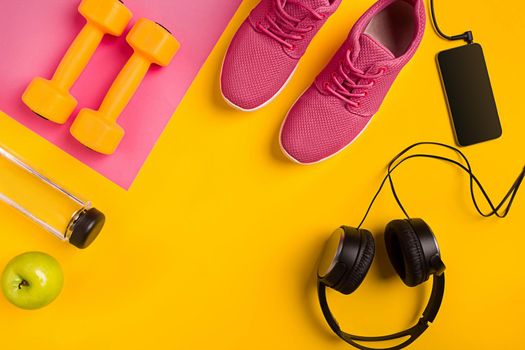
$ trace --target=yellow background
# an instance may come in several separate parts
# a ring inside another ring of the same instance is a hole
[[[369,0],[346,0],[315,39],[287,89],[272,104],[255,113],[245,114],[230,109],[221,99],[217,83],[221,61],[232,35],[257,1],[248,0],[243,3],[189,91],[129,192],[125,191],[8,118],[0,118],[0,141],[73,191],[91,199],[108,217],[106,228],[91,249],[81,252],[53,238],[12,210],[0,207],[0,266],[19,253],[37,249],[57,257],[65,271],[65,287],[56,302],[42,310],[30,312],[17,309],[0,297],[0,325],[3,349],[303,349],[348,349],[347,345],[331,334],[320,313],[314,291],[316,262],[326,239],[339,224],[356,225],[384,173],[385,164],[402,148],[421,139],[455,143],[434,60],[436,52],[456,45],[437,39],[429,25],[420,51],[399,77],[372,125],[351,147],[337,157],[316,166],[305,167],[289,163],[279,152],[277,136],[284,114],[338,48],[359,15],[373,3]],[[519,349],[525,348],[525,302],[524,236],[525,192],[520,193],[508,220],[482,219],[475,213],[469,198],[467,178],[456,169],[435,161],[420,160],[407,165],[397,176],[399,192],[412,216],[424,217],[436,233],[448,268],[446,297],[435,323],[411,348],[416,349]],[[500,199],[523,166],[525,107],[523,100],[525,29],[523,1],[442,1],[437,4],[443,29],[454,34],[470,28],[484,48],[505,134],[502,139],[464,149],[480,178],[494,199]],[[385,256],[381,232],[388,220],[402,217],[388,192],[383,193],[366,226],[374,231],[378,244],[376,259],[366,281],[356,293],[346,298],[330,292],[330,300],[344,328],[356,333],[373,334],[396,331],[411,325],[419,317],[429,286],[409,289],[396,277]]]

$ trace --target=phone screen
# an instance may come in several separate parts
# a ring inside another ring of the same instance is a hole
[[[467,146],[499,138],[502,134],[502,129],[492,88],[482,48],[479,44],[471,44],[441,52],[437,56],[440,73],[455,133],[457,143],[461,146]]]

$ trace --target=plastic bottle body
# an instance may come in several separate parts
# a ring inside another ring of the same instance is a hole
[[[76,228],[77,232],[82,229],[84,235],[91,234],[93,229],[98,230],[94,236],[98,234],[104,222],[104,215],[100,213],[102,222],[97,222],[100,227],[93,227],[93,221],[86,229],[85,214],[91,211],[96,211],[89,202],[81,200],[25,163],[11,152],[0,146],[0,201],[14,208],[63,241],[69,241]],[[92,237],[89,243],[95,238]],[[78,225],[83,226],[79,229]]]

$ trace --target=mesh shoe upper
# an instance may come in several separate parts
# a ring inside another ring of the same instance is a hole
[[[232,104],[244,110],[250,110],[255,109],[263,105],[273,98],[288,81],[313,37],[339,5],[342,0],[262,0],[241,26],[235,35],[225,56],[221,76],[221,88],[223,97]]]
[[[389,89],[404,66],[410,61],[421,42],[425,27],[425,10],[422,0],[380,0],[374,5],[358,20],[347,39],[309,89],[302,95],[289,112],[282,126],[280,141],[284,152],[294,160],[306,164],[318,162],[329,157],[342,150],[360,135],[380,107]],[[366,32],[366,28],[376,15],[396,1],[404,1],[412,5],[415,32],[405,53],[396,58],[392,52]]]

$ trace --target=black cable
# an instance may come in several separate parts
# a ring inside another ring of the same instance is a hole
[[[494,207],[493,203],[488,196],[485,190],[477,178],[471,173],[467,167],[458,162],[448,158],[429,154],[415,154],[407,157],[400,161],[398,165],[400,165],[406,161],[413,158],[426,158],[442,160],[456,165],[471,176],[472,182],[475,183],[482,193],[492,210],[490,213],[485,213],[480,209],[475,196],[473,185],[471,187],[471,197],[475,207],[479,214],[484,217],[496,216],[500,218],[506,217],[510,209],[511,204],[518,188],[522,180],[525,173],[525,169],[520,175],[498,206]],[[386,177],[390,180],[391,187],[395,197],[396,197],[401,209],[408,218],[407,211],[403,208],[395,190],[393,181],[391,175]],[[500,214],[499,211],[503,205],[509,198],[511,196],[511,200],[505,209],[503,214]]]
[[[439,36],[446,40],[452,41],[463,40],[468,44],[472,44],[474,40],[472,31],[467,31],[463,34],[450,36],[445,34],[440,28],[437,21],[435,13],[434,0],[430,0],[430,5],[431,17],[434,29]]]
[[[416,158],[424,158],[435,159],[445,161],[455,165],[465,172],[470,175],[470,188],[471,198],[476,209],[479,214],[484,217],[496,216],[499,218],[505,218],[508,214],[511,208],[517,192],[525,177],[525,167],[507,193],[496,207],[494,205],[481,183],[472,170],[470,163],[465,155],[458,149],[454,147],[440,143],[434,142],[419,142],[408,147],[398,154],[389,164],[387,169],[387,173],[369,205],[365,214],[358,227],[359,228],[362,226],[369,214],[373,205],[377,199],[388,179],[393,195],[399,207],[407,218],[411,218],[402,204],[395,189],[392,173],[402,164],[411,159]],[[422,145],[432,145],[446,148],[457,152],[465,162],[466,166],[452,159],[430,154],[415,154],[407,156],[403,158],[402,157],[411,150]],[[478,187],[489,206],[492,212],[485,213],[480,209],[475,195],[474,184]],[[498,213],[508,200],[508,203],[502,214]]]
[[[432,142],[420,142],[408,147],[395,157],[389,164],[388,169],[390,170],[395,162],[402,156],[412,149],[421,145],[432,145],[446,148],[455,152],[461,156],[467,166],[466,168],[458,162],[450,160],[449,158],[440,157],[431,155],[426,155],[427,158],[431,158],[438,159],[454,163],[455,165],[459,166],[470,175],[470,189],[472,200],[478,212],[481,216],[488,217],[495,215],[501,218],[505,217],[507,214],[499,214],[502,205],[511,197],[511,203],[515,196],[514,192],[521,184],[525,175],[525,169],[518,177],[509,191],[497,207],[495,207],[481,184],[474,176],[470,163],[465,154],[455,147],[440,143]],[[481,191],[485,199],[493,211],[485,215],[480,209],[474,194],[474,181]],[[397,197],[391,176],[389,176],[390,183],[394,196]],[[402,209],[406,216],[406,210]],[[399,198],[395,199],[400,203]],[[504,213],[508,213],[508,208]]]

